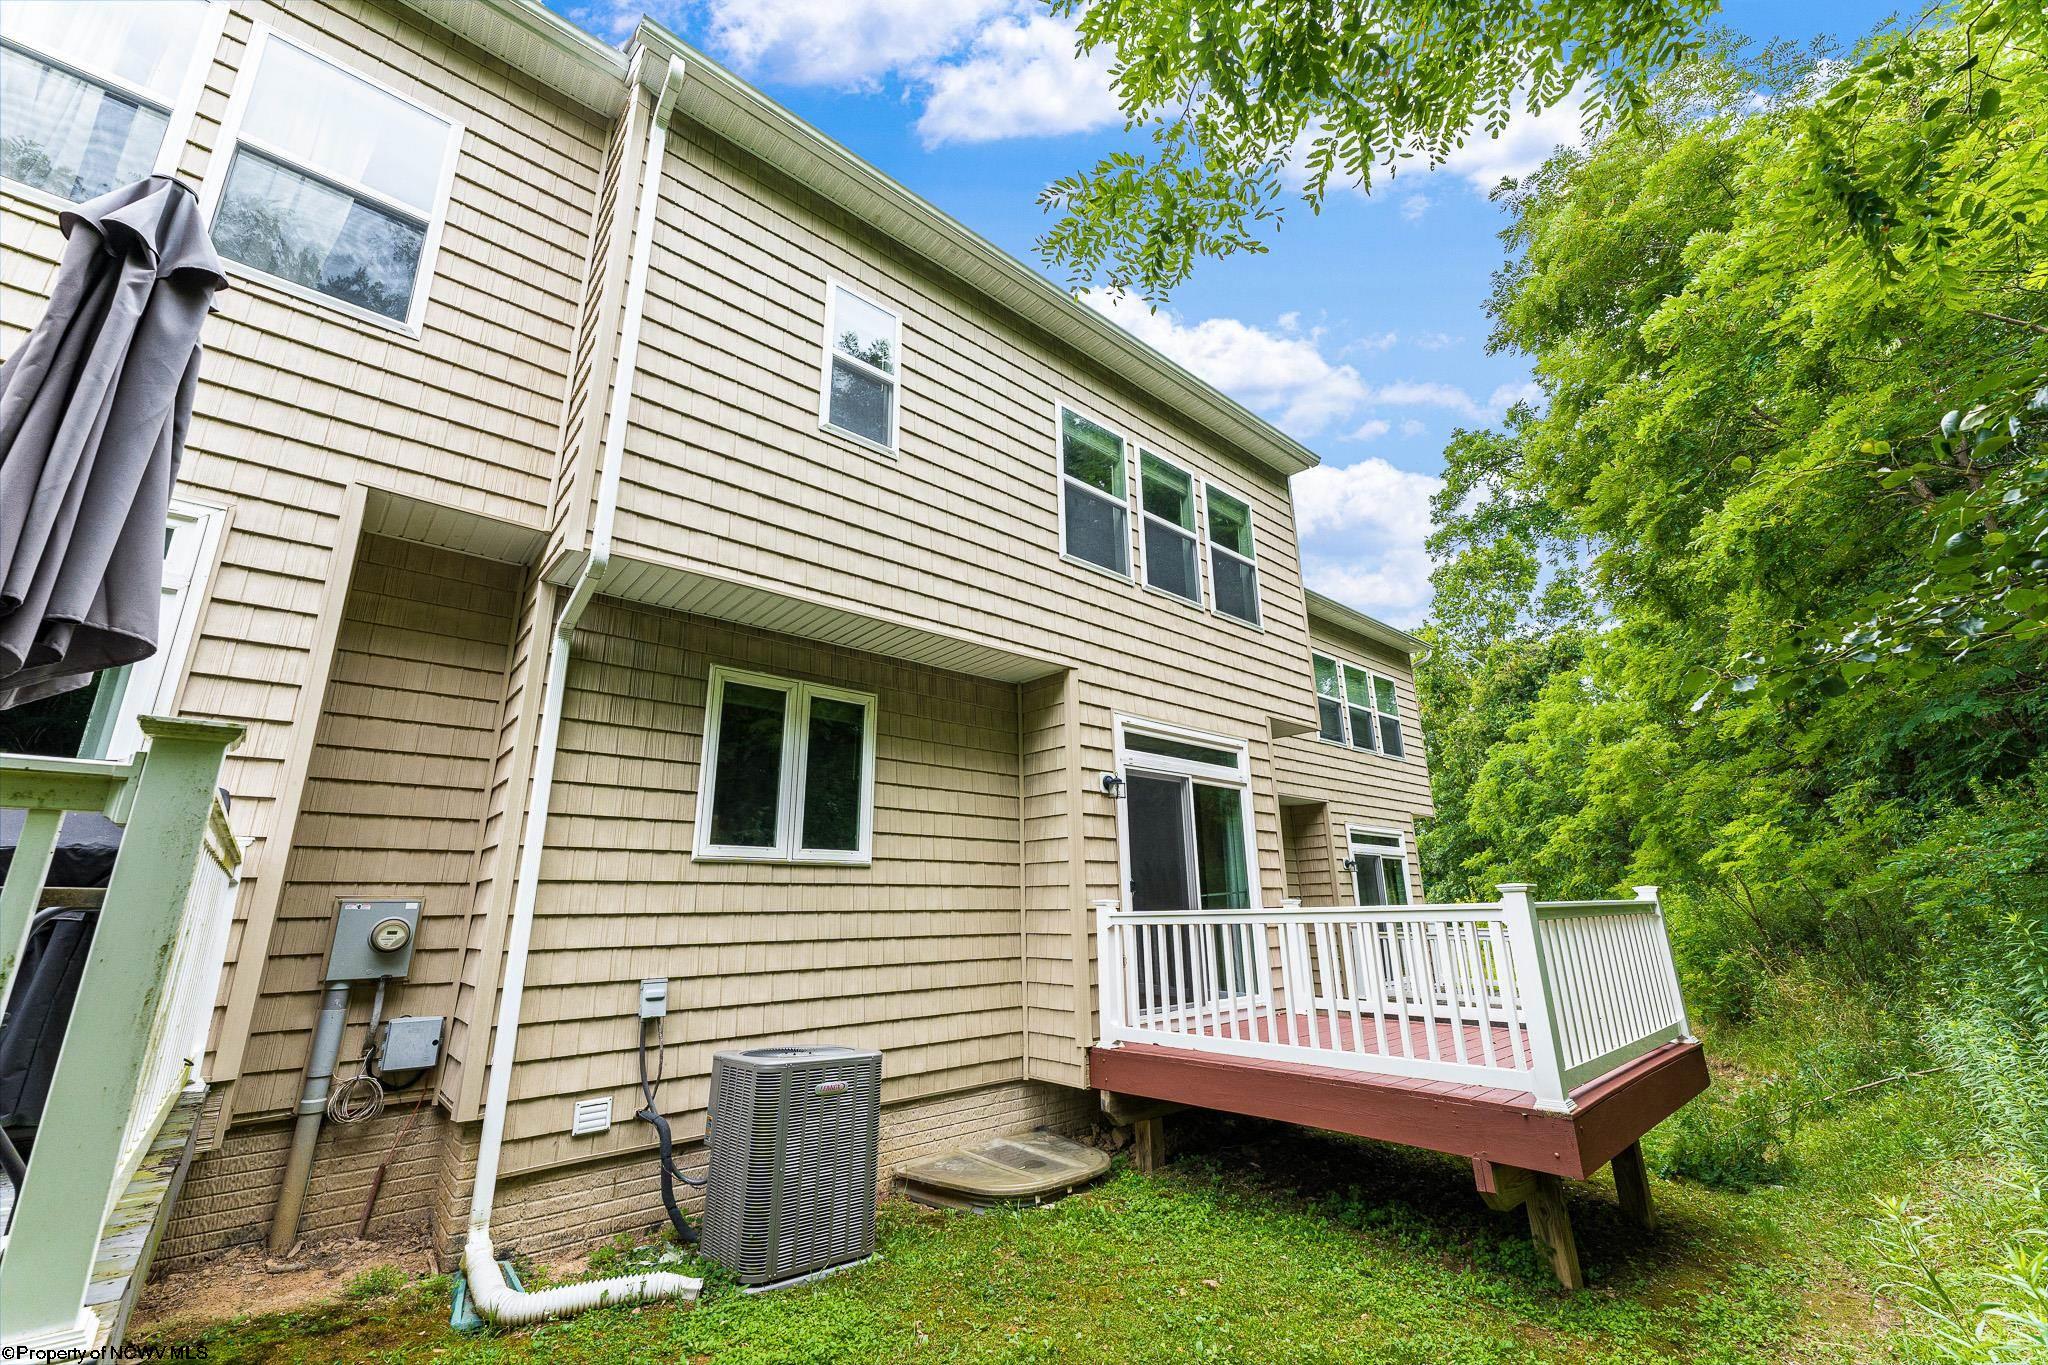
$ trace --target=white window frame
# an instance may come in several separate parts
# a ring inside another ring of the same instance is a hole
[[[1262,574],[1256,555],[1257,515],[1253,501],[1229,485],[1205,476],[1202,481],[1203,498],[1198,513],[1202,536],[1209,553],[1203,557],[1203,573],[1212,578],[1207,595],[1207,608],[1210,614],[1240,627],[1264,633]],[[1249,621],[1220,609],[1213,579],[1213,555],[1216,551],[1248,565],[1253,570],[1253,607],[1256,619]],[[1245,556],[1232,549],[1216,544],[1209,525],[1209,496],[1212,492],[1222,494],[1245,508],[1248,532],[1252,540],[1254,555]]]
[[[226,508],[174,499],[169,502],[166,519],[167,536],[157,650],[151,657],[101,675],[79,752],[82,757],[124,760],[143,747],[144,739],[138,723],[141,716],[175,714],[197,632],[197,624],[208,598],[228,515]]]
[[[1314,660],[1320,657],[1337,665],[1339,675],[1343,739],[1333,739],[1322,734],[1319,719],[1317,733],[1318,742],[1338,745],[1360,752],[1374,754],[1393,762],[1406,762],[1412,739],[1407,728],[1403,726],[1403,755],[1396,757],[1385,753],[1380,735],[1379,719],[1386,714],[1378,708],[1377,683],[1384,680],[1395,692],[1394,720],[1399,721],[1399,680],[1391,675],[1354,663],[1336,654],[1320,649],[1311,649],[1311,690],[1314,691]],[[1373,718],[1372,731],[1367,744],[1357,743],[1351,716],[1352,705],[1349,695],[1349,678],[1353,675],[1364,676],[1371,703],[1368,709]]]
[[[819,420],[820,429],[865,448],[894,457],[900,452],[900,424],[905,366],[903,335],[904,311],[839,278],[827,277],[825,319],[820,373]],[[844,359],[869,376],[890,385],[889,439],[886,445],[830,421],[832,371],[835,359]],[[895,325],[891,348],[895,361],[895,373],[884,372],[863,360],[836,348],[838,302],[841,290],[889,316]]]
[[[1346,663],[1336,655],[1311,648],[1311,688],[1318,710],[1317,737],[1320,742],[1350,747],[1349,699],[1346,690]],[[1319,660],[1330,664],[1336,669],[1338,686],[1339,734],[1334,737],[1322,733],[1321,704],[1324,699],[1316,683],[1316,664]]]
[[[159,97],[114,74],[98,71],[86,62],[48,52],[9,35],[6,44],[46,64],[121,95],[164,115],[167,121],[162,142],[152,166],[152,174],[174,175],[189,141],[193,121],[205,91],[207,77],[216,58],[230,6],[223,0],[203,0],[206,15],[194,37],[194,48],[173,103],[167,107]],[[75,207],[74,201],[12,179],[3,180],[10,192],[60,212]]]
[[[1131,515],[1132,455],[1135,444],[1120,426],[1106,421],[1088,409],[1066,399],[1055,399],[1053,406],[1054,463],[1060,558],[1067,563],[1133,585],[1139,582],[1137,548],[1133,544],[1133,520]],[[1067,545],[1066,488],[1070,483],[1106,503],[1114,503],[1120,500],[1067,474],[1064,458],[1064,414],[1069,412],[1116,435],[1122,449],[1125,490],[1122,500],[1127,571],[1121,572],[1071,553]]]
[[[1136,548],[1144,562],[1139,577],[1145,589],[1187,606],[1199,609],[1205,605],[1208,568],[1204,551],[1203,507],[1201,493],[1205,481],[1187,467],[1149,447],[1141,445],[1137,450],[1135,500],[1138,523]],[[1193,544],[1195,564],[1194,582],[1195,596],[1188,597],[1151,582],[1149,556],[1146,552],[1145,525],[1146,521],[1155,521],[1177,534],[1189,536]],[[1143,481],[1145,459],[1149,457],[1188,479],[1189,512],[1195,523],[1192,531],[1172,524],[1149,512],[1145,506]]]
[[[241,62],[201,194],[201,211],[210,229],[238,150],[245,146],[299,174],[362,199],[411,222],[420,222],[420,209],[353,181],[305,164],[278,148],[241,130],[270,42],[282,43],[416,109],[447,127],[447,142],[431,215],[427,218],[408,315],[402,322],[223,256],[224,267],[231,274],[257,281],[291,296],[357,320],[414,338],[420,338],[465,130],[459,120],[300,39],[284,35],[263,21],[257,21]]]
[[[1349,872],[1350,888],[1354,904],[1364,906],[1358,895],[1358,871],[1355,861],[1359,855],[1359,847],[1352,836],[1360,834],[1381,838],[1393,838],[1397,843],[1392,849],[1368,846],[1367,856],[1377,857],[1383,861],[1392,856],[1401,866],[1407,905],[1417,904],[1413,877],[1409,865],[1407,835],[1404,829],[1354,824],[1346,824],[1345,857],[1354,864]]]
[[[878,707],[875,694],[715,665],[710,670],[707,684],[692,857],[705,861],[733,861],[864,866],[872,862],[874,792],[876,780],[876,723]],[[710,841],[723,696],[728,681],[782,692],[786,696],[781,770],[778,775],[777,842],[771,847],[714,845]],[[801,848],[802,821],[810,702],[817,697],[862,705],[864,715],[858,848],[851,850],[817,850]]]
[[[1238,790],[1247,864],[1248,893],[1251,909],[1264,906],[1253,797],[1249,741],[1119,712],[1113,716],[1115,770],[1119,777],[1131,770],[1192,779],[1213,786],[1233,786]],[[1135,733],[1232,752],[1237,761],[1231,768],[1128,748],[1128,737]],[[1116,801],[1119,860],[1118,902],[1128,907],[1131,887],[1130,838],[1127,801]]]

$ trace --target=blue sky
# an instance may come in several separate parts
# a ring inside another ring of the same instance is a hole
[[[1325,464],[1295,480],[1305,572],[1312,586],[1400,625],[1418,624],[1428,608],[1427,506],[1452,428],[1485,424],[1530,385],[1525,357],[1486,354],[1484,302],[1501,254],[1501,215],[1485,193],[1501,176],[1531,170],[1557,142],[1577,137],[1576,111],[1562,108],[1513,122],[1500,140],[1476,139],[1435,172],[1405,171],[1367,196],[1335,191],[1318,217],[1297,205],[1265,255],[1206,263],[1160,314],[1132,301],[1098,301],[1112,316],[1315,449]],[[963,222],[1027,261],[1047,220],[1033,202],[1041,187],[1125,142],[1101,63],[1074,58],[1071,30],[1028,0],[546,0],[551,6],[608,42],[625,39],[643,11],[746,76],[801,116]],[[1868,0],[1726,0],[1720,22],[1753,39],[1831,36],[1846,45],[1888,18],[1893,7]]]

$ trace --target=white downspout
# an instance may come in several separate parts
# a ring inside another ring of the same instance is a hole
[[[668,125],[686,74],[681,60],[671,57],[648,130],[610,412],[600,451],[598,498],[589,553],[552,632],[529,800],[526,835],[518,865],[464,1260],[470,1298],[479,1314],[497,1324],[522,1325],[580,1312],[609,1303],[697,1297],[702,1281],[671,1272],[648,1272],[525,1292],[512,1289],[505,1281],[495,1256],[490,1229],[560,731],[568,666],[579,618],[608,575],[616,508],[641,333],[653,232],[666,153]],[[629,79],[629,99],[637,98],[642,48]]]

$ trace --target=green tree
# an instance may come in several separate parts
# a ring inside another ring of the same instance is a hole
[[[1409,157],[1436,163],[1469,137],[1495,135],[1520,108],[1536,114],[1583,88],[1588,121],[1597,125],[1640,106],[1650,77],[1681,59],[1712,0],[1286,0],[1252,6],[1218,0],[1052,0],[1055,13],[1079,14],[1080,48],[1108,50],[1118,99],[1132,128],[1146,131],[1147,150],[1121,150],[1048,188],[1041,202],[1061,213],[1040,247],[1079,282],[1099,279],[1158,301],[1187,278],[1200,258],[1265,250],[1262,234],[1280,219],[1289,180],[1299,174],[1301,200],[1315,210],[1332,184],[1365,186]]]

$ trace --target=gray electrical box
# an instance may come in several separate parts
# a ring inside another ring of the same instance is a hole
[[[639,998],[639,1018],[644,1019],[661,1019],[666,1015],[668,1007],[668,978],[649,978],[641,980]]]
[[[433,1067],[440,1059],[444,1019],[436,1016],[400,1016],[388,1020],[384,1025],[377,1066],[381,1073],[400,1073],[424,1070]]]
[[[330,981],[366,981],[407,976],[413,952],[422,905],[420,900],[342,900],[338,902],[334,934],[323,980]]]

